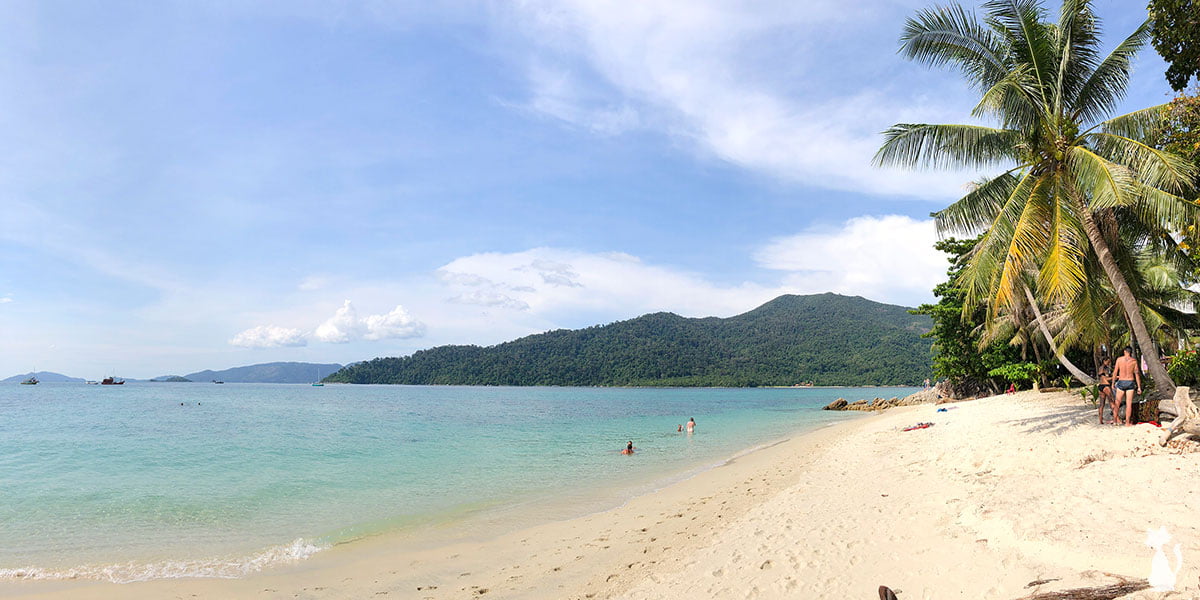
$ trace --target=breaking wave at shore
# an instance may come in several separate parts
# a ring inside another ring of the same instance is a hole
[[[65,569],[56,569],[36,567],[0,569],[0,580],[63,580],[86,579],[105,581],[115,583],[130,583],[149,580],[197,577],[208,578],[239,578],[271,567],[298,562],[328,548],[328,546],[299,538],[290,543],[273,547],[247,556],[230,558],[226,557],[194,560],[166,560],[146,563],[130,562],[101,565],[86,565]]]

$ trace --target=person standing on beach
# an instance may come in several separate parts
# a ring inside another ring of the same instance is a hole
[[[1132,410],[1134,395],[1142,392],[1139,366],[1133,355],[1132,347],[1124,347],[1123,356],[1116,361],[1113,377],[1115,381],[1114,385],[1113,420],[1114,424],[1119,424],[1117,411],[1123,398],[1125,402],[1125,425],[1132,426]]]
[[[1112,387],[1112,363],[1111,358],[1106,357],[1102,363],[1098,375],[1098,388],[1099,396],[1097,400],[1099,424],[1106,424],[1103,417],[1105,407],[1111,404],[1113,408],[1113,419],[1116,420],[1115,402]]]

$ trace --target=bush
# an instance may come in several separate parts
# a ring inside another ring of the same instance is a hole
[[[1194,349],[1181,350],[1171,357],[1168,372],[1172,379],[1177,385],[1188,386],[1194,386],[1200,379],[1200,352]]]
[[[994,377],[1001,377],[1010,382],[1017,384],[1026,381],[1032,381],[1036,375],[1040,372],[1040,366],[1034,363],[1028,362],[1010,363],[1009,364],[990,370],[987,375]]]

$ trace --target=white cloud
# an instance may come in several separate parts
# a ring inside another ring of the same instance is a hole
[[[573,125],[581,126],[598,135],[616,135],[637,128],[641,125],[641,116],[633,106],[626,102],[617,102],[597,97],[587,98],[583,92],[586,86],[567,70],[535,65],[529,68],[528,75],[534,93],[525,108],[537,113],[543,114]]]
[[[458,258],[437,271],[442,285],[451,292],[450,302],[511,311],[507,318],[530,321],[542,319],[559,324],[582,313],[623,318],[664,310],[690,316],[729,316],[741,313],[782,294],[809,294],[829,292],[863,296],[874,301],[912,306],[933,300],[931,289],[944,278],[947,265],[944,256],[932,247],[937,238],[932,221],[889,215],[854,218],[841,224],[771,240],[753,254],[758,265],[778,275],[760,281],[725,284],[665,265],[648,264],[638,258],[624,253],[590,253],[558,248],[538,248],[512,253],[484,253]]]
[[[362,339],[371,340],[376,340],[419,337],[425,334],[425,325],[411,318],[402,306],[397,305],[390,313],[382,315],[369,315],[362,320],[367,330]]]
[[[15,300],[10,296],[2,296],[4,297],[0,297],[0,304],[4,304],[11,303]]]
[[[530,308],[527,303],[509,296],[494,289],[487,290],[473,290],[461,293],[447,299],[453,303],[522,310],[526,310]]]
[[[624,318],[647,312],[667,310],[691,316],[733,315],[784,292],[776,288],[750,283],[728,286],[713,284],[699,275],[664,266],[646,264],[636,257],[622,253],[590,253],[558,248],[535,248],[516,253],[484,253],[459,258],[439,269],[440,280],[455,294],[453,301],[528,313],[531,317],[570,318],[581,312],[610,315],[614,318]]]
[[[425,325],[413,319],[402,306],[398,306],[387,314],[359,317],[355,308],[350,300],[346,300],[333,316],[316,328],[312,336],[319,341],[333,343],[346,343],[359,340],[376,340],[419,337],[425,334]]]
[[[911,305],[930,299],[932,287],[944,279],[948,266],[945,255],[932,247],[937,238],[932,220],[915,220],[905,216],[890,215],[881,217],[867,216],[854,218],[835,229],[816,229],[773,240],[755,254],[755,259],[765,268],[788,272],[786,281],[795,287],[858,295],[878,300],[882,299]]]
[[[238,333],[229,341],[231,345],[250,348],[299,347],[308,344],[301,330],[274,326],[258,326]]]
[[[329,286],[331,282],[329,277],[318,275],[312,275],[305,278],[297,285],[297,289],[301,291],[315,291],[323,289]]]
[[[826,188],[933,198],[957,197],[974,174],[913,172],[876,169],[869,164],[882,139],[878,132],[895,123],[965,118],[969,104],[951,107],[945,96],[915,97],[910,90],[901,95],[874,91],[886,83],[867,67],[857,67],[851,55],[837,57],[844,66],[833,72],[828,65],[843,39],[828,39],[830,30],[860,31],[861,23],[879,24],[868,8],[834,0],[744,2],[717,0],[687,0],[631,3],[614,0],[528,0],[514,5],[517,16],[541,49],[526,66],[531,93],[526,108],[608,135],[639,126],[654,127],[728,162],[790,180]],[[843,92],[847,79],[870,77],[873,85]],[[572,69],[589,70],[591,78],[571,76]]]

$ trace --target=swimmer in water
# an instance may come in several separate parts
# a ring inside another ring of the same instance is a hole
[[[629,455],[634,453],[634,447],[632,441],[629,441],[626,447],[626,448],[620,453]]]
[[[687,432],[689,433],[693,433],[696,425],[694,418],[690,418],[688,423],[687,424]]]

